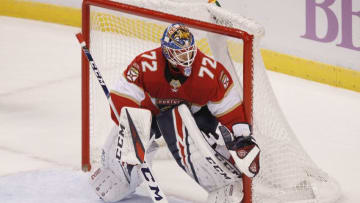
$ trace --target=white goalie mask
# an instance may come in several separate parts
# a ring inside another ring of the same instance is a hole
[[[195,45],[195,41],[193,36],[189,29],[183,24],[179,23],[171,25],[167,27],[161,39],[161,44],[163,53],[167,60],[175,67],[179,69],[184,76],[188,77],[191,73],[191,65],[193,64],[197,51],[197,49]]]

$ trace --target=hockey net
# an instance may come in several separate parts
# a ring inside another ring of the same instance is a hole
[[[237,79],[237,87],[243,96],[248,122],[253,124],[253,134],[261,149],[261,171],[252,181],[252,190],[251,201],[259,202],[335,202],[340,196],[340,190],[338,184],[315,164],[303,149],[284,117],[275,97],[266,73],[260,52],[259,42],[265,31],[262,26],[246,18],[236,15],[210,4],[202,3],[182,3],[163,0],[121,0],[121,4],[113,1],[93,0],[85,0],[83,4],[83,33],[93,56],[107,85],[111,87],[134,57],[143,52],[160,46],[160,39],[164,30],[170,23],[181,22],[188,24],[196,39],[196,44],[203,52],[221,62],[228,68],[233,77]],[[83,56],[82,81],[83,92],[82,113],[82,166],[84,171],[90,170],[91,166],[98,165],[101,159],[101,148],[107,136],[114,125],[110,118],[110,110],[105,96],[95,77],[90,71],[89,65]],[[192,17],[192,19],[181,17],[182,16]]]

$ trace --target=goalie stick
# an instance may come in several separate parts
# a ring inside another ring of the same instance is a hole
[[[154,203],[155,202],[164,203],[168,203],[166,196],[160,188],[159,185],[154,178],[153,174],[151,169],[144,158],[139,158],[138,160],[140,161],[141,165],[141,172],[143,179],[147,184],[147,188]],[[113,111],[118,121],[120,121],[120,117],[118,112],[117,111],[111,98],[110,93],[101,74],[96,65],[83,37],[82,33],[77,33],[76,36],[81,46],[82,50],[90,64],[90,65],[96,76],[106,96],[111,108]],[[137,140],[133,140],[134,142],[138,142],[141,140],[135,139]],[[125,169],[123,167],[122,169],[125,174]],[[126,173],[125,175],[125,177],[127,177]],[[137,154],[140,152],[136,152]],[[136,138],[131,137],[134,139]]]

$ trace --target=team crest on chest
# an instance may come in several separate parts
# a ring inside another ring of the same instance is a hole
[[[179,80],[176,80],[172,79],[170,83],[170,86],[173,88],[171,89],[173,92],[177,92],[178,90],[181,86],[181,84]]]
[[[135,62],[132,67],[131,67],[127,73],[127,79],[132,82],[135,82],[139,75],[139,70],[137,66],[138,66]]]

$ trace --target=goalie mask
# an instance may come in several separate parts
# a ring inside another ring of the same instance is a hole
[[[184,76],[188,77],[191,73],[191,66],[194,61],[197,51],[197,49],[195,45],[195,41],[193,36],[189,29],[183,24],[179,23],[175,23],[167,27],[161,39],[161,45],[163,53],[166,58],[175,68],[179,69]]]

